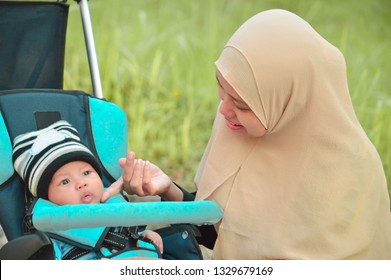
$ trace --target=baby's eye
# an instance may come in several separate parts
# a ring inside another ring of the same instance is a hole
[[[83,172],[83,175],[86,176],[90,174],[92,172],[88,170],[87,170]]]
[[[60,184],[62,185],[66,185],[70,183],[70,180],[68,179],[63,179]]]

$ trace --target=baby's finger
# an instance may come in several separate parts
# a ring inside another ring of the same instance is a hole
[[[123,190],[123,182],[121,177],[120,179],[116,181],[107,188],[104,192],[101,199],[101,202],[104,202],[109,198],[119,193]]]

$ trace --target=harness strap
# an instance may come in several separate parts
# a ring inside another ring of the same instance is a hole
[[[83,249],[79,247],[75,247],[69,251],[62,259],[65,260],[75,260],[89,253],[91,251]]]
[[[141,240],[148,243],[153,243],[152,241],[142,236],[137,233],[138,227],[123,227],[119,229],[114,228],[110,228],[101,245],[99,246],[98,250],[103,247],[109,249],[112,254],[117,254],[122,251],[133,250],[137,248],[137,241]],[[75,260],[97,249],[88,250],[75,246],[68,253],[64,255],[63,260]],[[104,257],[111,257],[109,255]],[[143,249],[142,247],[138,249]]]
[[[106,247],[110,248],[111,250],[115,249],[116,250],[122,250],[126,248],[129,242],[130,242],[130,246],[136,246],[137,238],[139,237],[132,234],[127,234],[120,231],[121,232],[115,232],[113,227],[107,234],[104,239],[103,246]]]
[[[126,247],[126,244],[128,240],[128,238],[120,234],[112,232],[108,232],[107,236],[105,237],[104,242],[110,246],[111,247],[117,247],[120,249],[122,249]]]

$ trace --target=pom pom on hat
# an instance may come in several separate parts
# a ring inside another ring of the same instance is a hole
[[[16,171],[24,181],[33,196],[48,199],[48,187],[55,172],[63,165],[73,161],[81,161],[88,162],[101,176],[101,170],[100,163],[88,148],[81,142],[77,130],[65,121],[59,121],[46,128],[17,136],[14,141],[13,150],[13,157],[14,167]]]

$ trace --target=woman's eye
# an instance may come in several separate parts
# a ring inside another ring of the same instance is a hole
[[[247,111],[251,110],[248,106],[241,104],[235,104],[236,108],[241,111]]]
[[[252,109],[245,107],[247,108],[238,106],[236,107],[241,111],[248,111]]]

